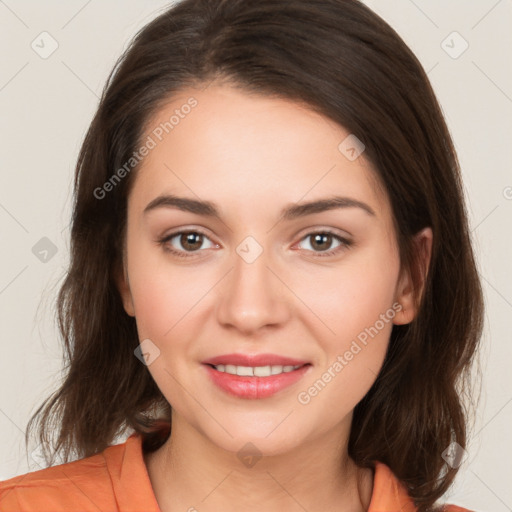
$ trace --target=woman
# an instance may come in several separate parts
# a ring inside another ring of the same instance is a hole
[[[39,438],[51,465],[61,453],[65,464],[18,476],[0,484],[2,510],[73,511],[284,510],[431,511],[453,482],[466,446],[466,417],[462,397],[482,329],[482,293],[474,261],[457,158],[437,101],[420,63],[396,33],[362,3],[345,0],[261,0],[183,0],[151,22],[138,35],[113,70],[79,156],[76,174],[70,269],[58,297],[59,319],[69,364],[63,386],[38,409],[28,427],[39,421]],[[125,443],[113,444],[118,436],[131,433]],[[451,504],[445,511],[465,510]]]

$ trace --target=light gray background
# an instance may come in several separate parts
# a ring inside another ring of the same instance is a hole
[[[2,332],[2,356],[0,360],[0,480],[38,468],[37,449],[34,459],[25,455],[23,436],[28,417],[59,382],[61,346],[53,318],[55,297],[68,257],[72,177],[77,154],[109,71],[135,32],[152,19],[169,3],[164,1],[125,1],[71,0],[66,1],[0,0],[0,174],[0,230],[2,243],[0,271],[0,317]],[[476,425],[456,484],[445,499],[478,511],[504,512],[512,510],[512,456],[510,433],[512,423],[511,332],[509,321],[512,314],[511,242],[512,192],[511,153],[512,72],[510,67],[512,0],[447,1],[371,0],[365,2],[394,27],[419,58],[428,73],[444,111],[460,157],[468,200],[471,226],[486,298],[486,323],[481,360],[484,380]],[[46,30],[59,46],[46,60],[32,49],[31,42],[49,50],[50,38],[39,35]],[[55,245],[57,252],[45,255],[36,247],[45,236]],[[468,49],[458,56],[467,41]]]

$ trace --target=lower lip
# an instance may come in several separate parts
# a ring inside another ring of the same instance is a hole
[[[250,399],[258,399],[270,397],[285,388],[295,383],[301,379],[311,366],[309,364],[292,371],[266,377],[242,376],[234,375],[224,372],[218,371],[210,365],[204,365],[211,379],[219,388],[236,397]]]

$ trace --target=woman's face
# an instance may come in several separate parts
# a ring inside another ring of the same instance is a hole
[[[147,150],[128,200],[128,217],[124,276],[118,281],[126,312],[135,317],[149,372],[172,407],[173,418],[226,450],[237,451],[250,441],[264,454],[278,454],[331,433],[349,429],[352,410],[371,387],[383,363],[393,323],[408,323],[414,314],[408,278],[399,279],[400,267],[389,201],[379,188],[359,143],[337,124],[289,100],[271,99],[245,93],[225,85],[212,85],[204,90],[184,90],[150,120],[144,140]],[[204,362],[214,358],[217,365],[218,370]]]

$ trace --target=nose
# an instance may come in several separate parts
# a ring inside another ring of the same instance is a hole
[[[265,327],[272,326],[277,327],[285,323],[290,315],[290,300],[293,295],[285,284],[285,279],[269,260],[264,250],[254,261],[245,259],[235,252],[232,259],[233,267],[224,280],[219,292],[218,303],[216,312],[218,322],[224,326],[234,328],[246,335],[252,334]]]

